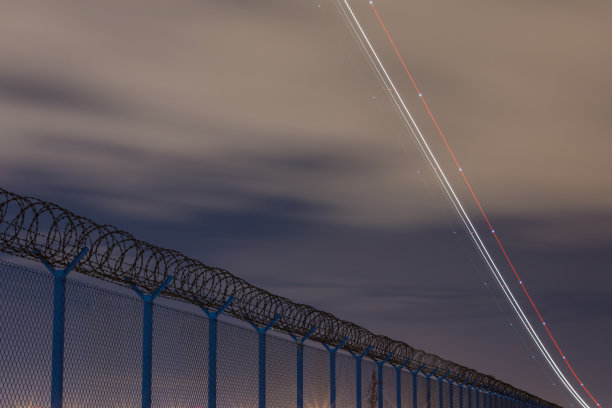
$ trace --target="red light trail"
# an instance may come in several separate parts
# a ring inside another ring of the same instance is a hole
[[[446,138],[432,112],[425,100],[405,62],[398,50],[386,26],[372,1],[369,3],[388,39],[410,80],[412,84],[435,126],[463,179],[478,207],[504,256],[506,260],[516,277],[520,285],[530,302],[546,331],[565,363],[581,386],[598,407],[600,405],[577,375],[549,329],[515,268],[483,208],[450,146]]]

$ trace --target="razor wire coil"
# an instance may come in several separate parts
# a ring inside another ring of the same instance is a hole
[[[129,233],[108,225],[101,225],[50,202],[19,195],[0,188],[0,251],[37,261],[39,255],[53,267],[66,267],[85,246],[90,249],[74,269],[80,273],[124,285],[135,285],[146,291],[153,291],[170,276],[174,277],[162,295],[212,309],[220,307],[231,296],[235,297],[225,311],[234,317],[261,325],[266,325],[279,314],[280,318],[272,329],[297,336],[303,336],[316,326],[309,339],[334,346],[347,337],[342,349],[360,354],[372,346],[367,356],[381,360],[391,353],[390,364],[400,365],[408,361],[406,367],[412,370],[421,369],[423,373],[444,376],[458,384],[485,390],[541,406],[556,407],[555,405],[482,373],[382,335],[376,335],[365,328],[308,305],[296,303],[257,287],[221,268],[206,265],[175,250],[162,248],[136,238]]]

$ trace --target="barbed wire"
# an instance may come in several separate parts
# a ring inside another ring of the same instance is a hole
[[[405,366],[414,371],[421,367],[422,373],[444,376],[458,384],[483,389],[530,403],[553,408],[557,406],[487,375],[385,336],[374,334],[365,328],[305,304],[298,304],[253,285],[223,269],[206,265],[177,251],[158,247],[135,237],[110,225],[101,225],[52,203],[16,194],[0,188],[0,251],[26,258],[38,260],[37,252],[54,268],[66,268],[85,246],[90,249],[74,269],[80,273],[124,285],[129,283],[152,292],[169,277],[174,276],[162,295],[213,309],[220,307],[232,295],[234,299],[225,310],[234,317],[265,326],[279,314],[280,318],[272,329],[296,336],[304,336],[315,325],[316,329],[309,338],[330,345],[335,345],[346,339],[342,349],[361,354],[371,346],[368,356],[380,360],[393,353],[388,362],[398,365],[408,362]]]

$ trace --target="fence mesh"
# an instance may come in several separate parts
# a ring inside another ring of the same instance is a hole
[[[238,407],[243,408],[256,407],[258,403],[258,334],[252,329],[244,327],[239,327],[223,322],[219,322],[218,353],[217,401],[220,407]]]
[[[64,407],[92,407],[96,406],[119,407],[136,407],[140,405],[141,336],[142,306],[138,300],[88,286],[78,282],[68,281],[66,285],[65,353],[64,374]]]
[[[317,407],[326,406],[330,400],[329,373],[329,353],[325,350],[312,347],[305,347],[304,352],[304,407]]]
[[[355,407],[356,401],[356,370],[355,359],[350,355],[346,353],[338,353],[337,356],[336,370],[337,382],[337,407]]]
[[[52,330],[53,280],[51,276],[0,261],[0,407],[49,407],[51,360],[51,344],[49,337]]]
[[[297,347],[295,342],[291,339],[283,339],[274,335],[270,335],[267,340],[267,361],[266,368],[267,372],[266,393],[266,401],[268,406],[273,407],[290,407],[296,405],[297,382]]]
[[[132,292],[109,284],[103,287],[89,285],[69,277],[65,287],[65,318],[63,407],[141,407],[143,339],[143,301]],[[50,407],[52,358],[54,277],[48,272],[16,265],[0,259],[0,407]],[[194,306],[166,301],[152,305],[152,408],[208,408],[209,384],[209,346],[210,322],[207,316]],[[217,407],[259,407],[259,333],[242,322],[220,320],[217,327]],[[441,390],[438,378],[415,374],[403,368],[400,372],[400,398],[402,408],[507,408],[511,404],[503,398],[473,391],[443,381]],[[297,407],[297,344],[287,335],[270,331],[265,337],[266,382],[264,387],[267,407]],[[303,407],[330,407],[330,352],[311,342],[303,348]],[[361,364],[361,408],[398,407],[397,369],[384,363],[380,379],[377,363],[365,357]],[[340,349],[335,355],[336,408],[357,407],[356,359]],[[382,384],[383,398],[378,400],[378,391]],[[413,385],[415,375],[417,379],[416,390]],[[417,404],[412,403],[416,392]]]
[[[401,408],[413,408],[412,397],[413,399],[413,389],[412,387],[413,383],[412,378],[412,374],[404,370],[401,374]]]
[[[153,360],[152,403],[153,407],[203,407],[207,405],[208,391],[208,320],[200,314],[176,310],[165,306],[153,306]]]

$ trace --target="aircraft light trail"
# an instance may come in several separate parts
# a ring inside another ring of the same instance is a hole
[[[547,362],[568,391],[583,408],[590,408],[587,404],[573,387],[559,368],[538,335],[505,281],[501,273],[485,245],[429,146],[393,82],[349,4],[347,0],[337,0],[341,10],[369,59],[380,79],[388,90],[392,100],[399,112],[405,125],[409,128],[426,159],[432,168],[445,193],[454,207],[490,271],[502,290],[512,308]],[[517,272],[469,182],[440,127],[412,76],[372,1],[368,1],[396,54],[443,141],[486,222],[497,243],[550,338],[561,355],[563,360],[583,389],[599,408],[600,405],[576,374],[566,357],[555,340]]]

